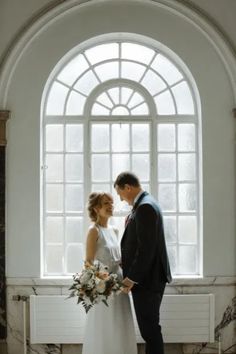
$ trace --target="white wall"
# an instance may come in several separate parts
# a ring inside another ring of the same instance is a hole
[[[229,276],[235,275],[235,209],[234,122],[231,111],[235,104],[230,81],[224,65],[218,54],[204,34],[188,21],[153,2],[139,1],[100,1],[96,0],[83,5],[65,13],[63,17],[55,18],[35,37],[21,56],[11,79],[5,108],[12,110],[12,116],[8,124],[7,169],[7,277],[40,277],[40,201],[40,142],[39,138],[40,124],[40,106],[42,92],[46,81],[55,64],[71,49],[80,43],[96,35],[112,32],[122,32],[139,33],[157,40],[172,49],[187,65],[195,78],[200,94],[202,102],[203,164],[203,190],[204,276],[216,275]]]

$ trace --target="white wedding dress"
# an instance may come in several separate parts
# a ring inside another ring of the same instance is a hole
[[[137,348],[132,315],[129,295],[122,293],[107,300],[110,307],[106,307],[103,303],[95,304],[88,312],[83,347],[82,354],[137,354]],[[98,226],[99,236],[97,243],[96,259],[109,267],[109,272],[116,273],[122,279],[122,271],[119,265],[121,257],[120,256],[120,249],[116,234],[113,228],[110,226],[106,228]]]

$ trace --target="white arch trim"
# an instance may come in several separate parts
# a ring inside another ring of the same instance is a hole
[[[6,110],[8,93],[12,77],[20,59],[24,53],[31,44],[46,28],[50,26],[55,22],[66,16],[76,9],[84,7],[92,6],[99,3],[106,3],[117,2],[117,0],[70,0],[63,3],[50,10],[45,14],[35,20],[35,21],[22,35],[11,50],[0,72],[0,90],[3,94],[0,97],[0,106]],[[196,11],[191,5],[171,0],[125,0],[125,2],[140,3],[145,3],[151,6],[156,6],[164,9],[176,15],[181,17],[186,21],[190,23],[194,26],[203,34],[216,50],[224,65],[228,74],[231,84],[235,102],[236,105],[236,56],[232,48],[222,32],[213,25],[209,19]]]

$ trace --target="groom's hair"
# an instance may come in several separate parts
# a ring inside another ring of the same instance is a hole
[[[124,189],[125,185],[128,184],[128,185],[136,187],[141,187],[139,179],[134,173],[128,172],[121,172],[117,177],[114,183],[114,187],[118,186],[119,188]]]

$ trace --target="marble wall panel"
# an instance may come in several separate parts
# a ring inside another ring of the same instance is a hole
[[[215,317],[215,325],[226,325],[221,327],[221,345],[222,351],[227,351],[227,353],[236,353],[235,326],[236,312],[235,283],[229,282],[225,279],[225,284],[218,282],[198,285],[194,284],[184,285],[180,282],[167,287],[166,294],[197,294],[211,293],[215,294],[215,306],[216,310]],[[34,280],[28,280],[27,285],[21,286],[19,280],[17,285],[8,284],[7,291],[8,321],[8,354],[18,354],[23,352],[23,308],[22,301],[17,302],[12,300],[13,295],[28,296],[32,294],[45,295],[64,295],[68,293],[68,286],[56,281],[53,286],[45,285]],[[28,321],[27,336],[28,354],[82,354],[82,345],[69,344],[57,345],[51,344],[35,345],[29,344],[29,305],[27,301],[27,317]],[[197,344],[166,344],[166,354],[214,354],[218,353],[218,342],[210,344],[201,343]],[[145,354],[144,346],[141,343],[138,347],[138,354]],[[226,317],[228,320],[227,324],[223,321]]]

